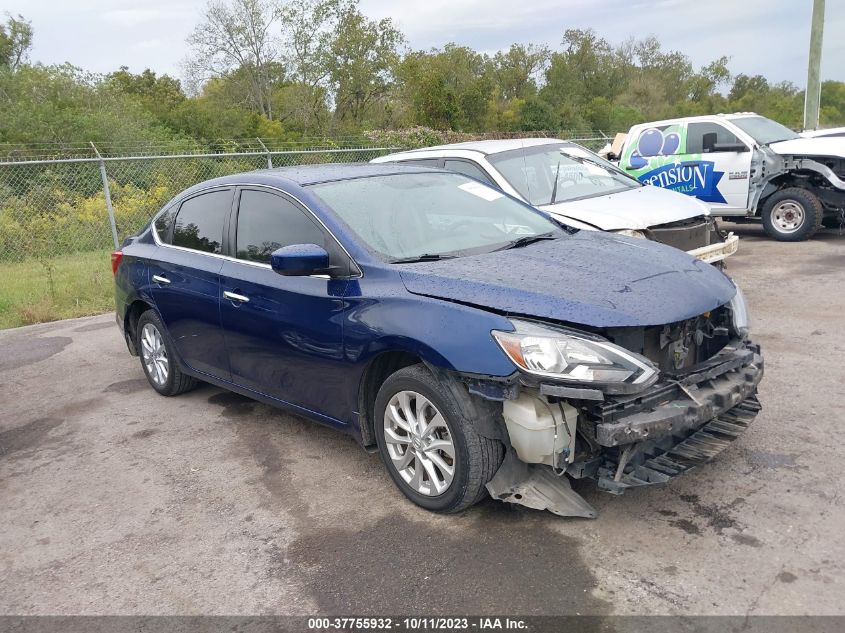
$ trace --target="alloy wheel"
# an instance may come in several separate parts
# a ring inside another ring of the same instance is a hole
[[[161,333],[155,325],[151,323],[147,323],[142,327],[141,334],[141,352],[143,361],[150,379],[158,386],[164,386],[168,380],[169,372],[169,362],[165,345]]]
[[[437,496],[446,492],[453,480],[455,472],[455,446],[452,434],[445,419],[435,406],[424,396],[414,391],[403,390],[395,394],[389,401],[384,414],[384,436],[388,453],[393,466],[402,478],[415,492],[427,496]]]

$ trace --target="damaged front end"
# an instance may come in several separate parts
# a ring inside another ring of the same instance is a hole
[[[551,371],[520,372],[518,384],[503,392],[502,413],[509,443],[505,462],[487,486],[492,497],[565,516],[596,517],[596,511],[571,488],[569,479],[595,479],[600,489],[618,495],[631,487],[664,483],[714,457],[742,433],[761,409],[755,393],[763,374],[763,361],[759,347],[747,339],[740,305],[736,302],[682,323],[655,327],[619,328],[603,332],[603,340],[625,348],[635,359],[647,359],[648,365],[638,374],[634,362],[618,357],[602,358],[601,349],[592,358],[588,347],[569,346],[566,357],[567,367],[555,366],[552,370],[585,375],[586,371],[570,365],[581,362],[592,367],[598,381],[594,388],[552,378]],[[523,349],[527,355],[546,344],[541,337],[523,337]],[[631,374],[615,385],[606,381],[614,371],[624,375],[613,363],[633,368]],[[525,362],[549,362],[552,357],[546,350],[545,355]]]
[[[761,203],[784,185],[798,186],[812,192],[823,206],[826,218],[837,219],[840,226],[845,225],[845,156],[788,153],[782,148],[775,149],[767,146],[762,146],[753,154],[749,194],[749,209],[753,216]]]

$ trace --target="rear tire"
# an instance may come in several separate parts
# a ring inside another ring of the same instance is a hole
[[[387,470],[396,485],[408,499],[428,510],[445,513],[458,512],[473,505],[487,496],[486,485],[501,465],[504,454],[502,443],[480,435],[469,421],[469,413],[448,387],[441,384],[423,364],[402,368],[387,378],[377,393],[374,411],[375,432],[381,456]],[[419,434],[415,425],[421,417],[423,431]],[[447,472],[450,465],[452,470],[451,479]],[[417,468],[422,476],[416,479]]]
[[[144,312],[139,318],[136,330],[136,346],[144,373],[153,389],[163,396],[175,396],[190,390],[196,386],[198,382],[194,377],[184,374],[179,367],[174,350],[164,326],[155,310],[150,309]]]
[[[793,187],[778,191],[767,199],[762,209],[762,219],[765,232],[770,237],[780,241],[795,242],[808,239],[818,231],[822,225],[824,212],[821,202],[814,194],[804,189]]]

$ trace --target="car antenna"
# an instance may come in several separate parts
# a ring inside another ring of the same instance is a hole
[[[551,205],[555,203],[556,197],[556,193],[558,185],[559,176],[561,160],[559,158],[557,165],[555,177],[555,181],[553,187],[551,195],[551,199],[549,203]]]

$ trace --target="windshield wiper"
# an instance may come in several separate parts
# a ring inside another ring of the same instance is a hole
[[[455,258],[455,255],[447,255],[426,253],[420,255],[408,257],[392,259],[389,263],[394,264],[410,263],[436,261]]]
[[[559,238],[553,234],[555,232],[550,232],[531,236],[523,236],[512,241],[503,247],[496,250],[506,250],[523,247],[539,241],[548,240],[554,240]]]
[[[562,161],[558,160],[556,171],[555,180],[553,187],[549,204],[552,205],[556,202],[556,193],[558,185],[559,175],[561,162]]]

